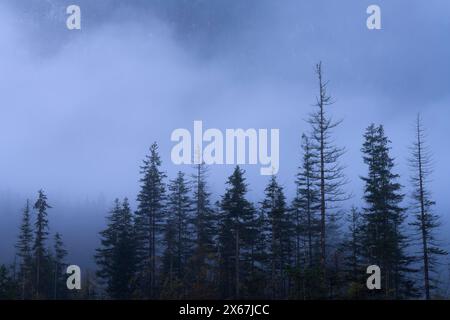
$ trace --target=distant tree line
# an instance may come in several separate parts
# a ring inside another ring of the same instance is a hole
[[[303,134],[299,143],[301,155],[295,179],[296,193],[289,201],[275,175],[270,177],[260,203],[253,203],[249,200],[245,171],[236,166],[226,182],[225,193],[214,203],[208,187],[208,167],[203,164],[196,165],[190,177],[181,171],[170,181],[163,170],[157,144],[153,143],[141,167],[141,177],[136,212],[131,209],[128,199],[116,199],[108,215],[106,228],[100,232],[101,246],[96,250],[97,276],[104,289],[104,297],[112,299],[382,299],[439,298],[437,279],[439,256],[446,255],[435,236],[440,223],[429,188],[431,160],[420,115],[417,119],[410,159],[412,192],[409,206],[405,205],[405,195],[390,152],[391,144],[382,125],[369,124],[365,132],[361,152],[368,171],[362,178],[364,189],[364,206],[347,209],[345,205],[351,197],[345,190],[347,180],[340,159],[346,150],[335,145],[333,131],[341,122],[333,122],[328,112],[332,103],[320,62],[316,67],[318,82],[318,95],[308,122],[311,129]],[[66,253],[59,234],[55,234],[53,251],[47,248],[48,229],[47,210],[51,208],[41,190],[33,208],[36,213],[32,224],[29,203],[25,206],[17,247],[19,260],[18,274],[13,276],[6,266],[0,267],[0,297],[29,298],[65,298],[63,270]],[[368,265],[378,265],[381,270],[381,290],[368,290],[366,286]]]

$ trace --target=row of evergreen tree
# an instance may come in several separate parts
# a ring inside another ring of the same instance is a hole
[[[157,299],[216,298],[224,299],[255,298],[288,299],[345,298],[378,298],[397,299],[423,296],[430,299],[436,286],[435,275],[438,256],[447,253],[439,247],[435,237],[440,218],[433,212],[434,203],[427,185],[431,169],[421,121],[418,116],[410,163],[412,169],[413,205],[407,209],[404,205],[404,196],[390,151],[390,144],[382,125],[371,124],[364,133],[363,159],[369,171],[362,179],[364,183],[364,208],[347,210],[342,206],[350,198],[345,191],[346,180],[340,158],[346,150],[333,145],[333,130],[341,122],[333,122],[328,114],[328,107],[334,103],[327,92],[327,82],[322,79],[322,67],[319,63],[316,67],[320,91],[314,109],[308,121],[312,131],[302,136],[302,159],[296,178],[296,196],[289,204],[275,175],[270,178],[262,202],[255,204],[248,200],[245,173],[238,165],[226,182],[227,187],[220,200],[213,204],[207,185],[207,167],[202,164],[197,165],[191,179],[181,172],[166,184],[166,176],[162,169],[157,143],[153,144],[142,168],[141,190],[137,198],[138,208],[133,214],[127,199],[117,200],[108,218],[108,226],[102,233],[102,246],[97,250],[98,276],[104,280],[109,297],[118,299],[139,298]],[[379,265],[382,276],[382,290],[369,291],[366,286],[368,265]],[[407,221],[408,211],[412,217]],[[420,255],[414,253],[418,248]]]
[[[333,144],[333,131],[341,122],[332,122],[328,109],[333,103],[323,79],[322,64],[316,66],[319,91],[314,109],[309,118],[310,131],[301,138],[301,161],[295,178],[296,192],[294,199],[287,201],[283,188],[274,175],[269,180],[261,203],[252,203],[248,198],[248,188],[244,170],[237,166],[227,180],[225,193],[215,203],[207,185],[207,167],[203,164],[196,165],[194,174],[188,177],[181,171],[169,182],[163,170],[157,144],[153,144],[141,168],[141,183],[136,212],[131,209],[128,199],[116,200],[107,218],[107,226],[101,233],[101,246],[96,250],[97,276],[102,283],[108,299],[236,299],[242,298],[295,299],[377,298],[400,299],[415,297],[437,298],[436,284],[439,256],[447,254],[436,241],[436,230],[440,224],[428,186],[432,167],[420,116],[417,120],[410,160],[411,170],[412,204],[406,208],[403,190],[390,151],[390,144],[382,125],[371,124],[366,130],[361,151],[368,171],[362,179],[364,184],[364,207],[345,209],[350,197],[345,190],[347,181],[340,159],[346,150]],[[25,209],[17,247],[20,264],[18,276],[10,277],[5,267],[0,268],[0,295],[8,288],[15,288],[15,296],[23,298],[65,297],[61,278],[65,254],[60,235],[55,235],[54,250],[47,249],[48,224],[46,210],[50,208],[41,190],[34,206],[36,213],[35,225],[31,226],[29,204]],[[366,286],[368,265],[377,265],[381,268],[382,290],[368,290]]]

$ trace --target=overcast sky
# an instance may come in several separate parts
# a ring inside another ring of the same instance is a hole
[[[360,151],[364,129],[372,122],[385,125],[402,183],[408,187],[408,149],[413,139],[413,125],[417,111],[422,113],[435,163],[432,189],[440,214],[449,215],[448,179],[450,175],[448,137],[450,133],[450,102],[449,89],[450,79],[449,2],[438,0],[391,1],[371,0],[324,1],[226,0],[121,0],[1,0],[0,8],[0,194],[14,195],[14,199],[33,197],[38,188],[44,188],[52,201],[73,203],[85,199],[124,197],[134,200],[138,191],[139,166],[153,140],[159,142],[164,168],[172,178],[179,169],[190,172],[190,166],[176,167],[170,161],[170,134],[176,127],[192,130],[193,120],[202,120],[205,128],[280,128],[280,181],[292,195],[294,174],[300,158],[300,135],[309,129],[304,120],[312,109],[317,91],[313,65],[323,60],[326,78],[330,80],[329,91],[336,101],[332,110],[333,118],[345,120],[336,131],[335,143],[348,149],[342,160],[350,181],[347,189],[355,195],[351,201],[359,206],[362,184],[358,176],[366,174]],[[210,169],[210,186],[217,195],[222,192],[226,176],[231,174],[232,166],[215,166]],[[81,5],[82,31],[68,31],[65,25],[65,8],[70,4]],[[259,166],[246,166],[252,199],[257,200],[268,178],[259,176]],[[366,8],[371,4],[379,4],[382,15],[382,30],[369,31],[366,27]],[[18,212],[0,212],[0,224],[18,220]]]

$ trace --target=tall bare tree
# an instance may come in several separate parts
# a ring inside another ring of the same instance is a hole
[[[317,153],[317,166],[315,166],[315,174],[317,178],[319,187],[319,202],[318,209],[320,213],[320,262],[323,274],[325,275],[327,254],[327,237],[326,233],[328,229],[327,223],[331,218],[334,222],[339,207],[339,203],[349,198],[342,188],[347,183],[342,167],[339,162],[341,156],[345,153],[345,149],[335,146],[332,140],[332,132],[342,121],[334,121],[328,114],[328,108],[334,103],[327,91],[328,81],[323,80],[323,73],[322,64],[321,62],[316,65],[315,71],[318,78],[319,88],[319,94],[314,105],[316,109],[309,117],[308,122],[312,127],[311,142],[313,150]]]
[[[433,287],[431,273],[435,271],[437,256],[447,254],[445,251],[438,247],[435,236],[435,231],[440,225],[439,216],[433,213],[432,209],[435,204],[431,197],[431,194],[428,188],[429,178],[432,172],[431,160],[431,156],[425,141],[425,135],[420,114],[417,115],[415,131],[415,141],[411,149],[412,153],[411,157],[409,161],[412,172],[411,181],[413,188],[412,196],[413,204],[412,208],[415,219],[411,224],[419,235],[421,246],[421,259],[423,262],[423,271],[425,298],[430,300],[430,291]]]

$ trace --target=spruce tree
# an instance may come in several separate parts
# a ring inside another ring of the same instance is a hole
[[[253,242],[254,242],[252,228],[254,220],[254,207],[246,198],[247,190],[247,186],[244,175],[245,172],[237,165],[234,172],[228,179],[227,184],[228,186],[221,200],[220,206],[219,239],[220,269],[220,285],[223,298],[231,298],[240,299],[242,289],[245,289],[251,269],[251,259],[249,259]]]
[[[33,254],[32,250],[33,242],[33,231],[31,223],[30,208],[29,200],[27,200],[23,212],[22,220],[17,245],[16,243],[17,255],[20,260],[19,271],[18,276],[20,288],[20,299],[28,299],[32,298],[31,294],[32,290],[32,283],[33,275],[32,277],[33,263]]]
[[[35,274],[35,287],[36,297],[39,299],[44,293],[46,286],[42,280],[47,276],[46,271],[46,265],[48,268],[48,253],[46,249],[46,241],[48,237],[48,217],[47,210],[52,207],[47,202],[47,197],[43,190],[38,190],[38,198],[34,205],[36,212],[35,230],[33,250],[34,252]]]
[[[271,298],[286,298],[288,289],[287,278],[287,272],[290,267],[291,255],[291,223],[286,204],[286,200],[283,192],[283,188],[277,182],[275,175],[272,175],[269,183],[265,190],[265,198],[261,204],[262,209],[264,212],[268,222],[267,228],[268,242],[268,251],[270,262],[270,282]]]
[[[193,186],[193,211],[194,215],[193,222],[195,236],[193,254],[190,265],[193,281],[193,285],[191,294],[195,297],[203,298],[207,297],[214,298],[216,293],[213,287],[213,281],[212,272],[216,265],[216,246],[215,242],[216,230],[216,217],[215,212],[211,204],[211,194],[208,190],[207,181],[207,168],[203,162],[195,166],[195,173],[192,178]]]
[[[368,164],[368,173],[366,177],[361,177],[365,184],[364,191],[364,199],[366,204],[363,213],[363,254],[366,265],[378,265],[382,271],[382,289],[372,294],[377,296],[381,294],[386,298],[403,298],[411,295],[415,292],[408,274],[414,270],[410,267],[412,260],[405,252],[408,245],[404,232],[405,210],[401,205],[404,196],[401,191],[402,187],[398,182],[399,175],[393,172],[394,166],[394,160],[390,156],[390,141],[385,135],[383,126],[377,126],[373,124],[368,127],[364,136],[365,140],[362,148],[364,163]]]
[[[412,210],[414,216],[414,220],[411,224],[419,237],[421,246],[421,253],[420,257],[423,265],[421,269],[423,273],[425,297],[427,300],[431,298],[431,290],[436,287],[436,280],[433,276],[436,272],[436,267],[438,256],[447,254],[447,252],[441,249],[436,239],[436,234],[437,228],[441,225],[439,216],[432,211],[435,203],[432,199],[428,186],[430,181],[430,176],[432,172],[430,152],[426,144],[424,131],[420,116],[419,114],[416,121],[415,141],[412,147],[412,155],[409,161],[412,172],[411,181],[413,189],[411,196],[413,201]]]
[[[166,176],[165,173],[160,170],[161,162],[158,152],[158,146],[155,141],[150,148],[150,155],[146,157],[141,168],[141,189],[137,197],[138,207],[136,214],[137,252],[137,257],[139,274],[140,292],[145,297],[155,299],[158,295],[158,291],[157,284],[159,254],[162,248],[158,246],[162,241],[162,234],[164,222],[165,204],[166,197],[164,180]]]
[[[100,232],[101,238],[101,247],[96,250],[96,261],[99,268],[96,275],[106,283],[106,291],[109,297],[113,299],[131,299],[134,289],[135,261],[135,253],[136,245],[133,222],[133,216],[127,199],[125,198],[122,204],[116,199],[112,210],[107,218],[108,223],[106,229]]]
[[[362,214],[357,208],[353,206],[346,218],[348,229],[342,246],[342,250],[344,254],[344,262],[345,280],[347,284],[347,296],[351,298],[361,298],[365,290],[367,290],[365,286],[365,279],[366,275],[364,266],[362,260],[362,252],[363,248],[362,239]]]
[[[67,251],[62,240],[62,237],[60,233],[56,233],[54,237],[54,276],[53,298],[58,299],[65,298],[64,290],[62,290],[65,285],[65,268],[67,265],[65,259],[67,255]]]
[[[163,268],[165,297],[173,297],[174,293],[178,297],[186,297],[186,289],[188,285],[186,275],[189,260],[192,254],[193,239],[192,234],[192,202],[189,195],[190,189],[187,184],[184,173],[178,172],[176,179],[170,181],[168,188],[169,190],[167,206],[167,218],[164,230],[165,233],[164,238],[166,246],[163,257]]]

